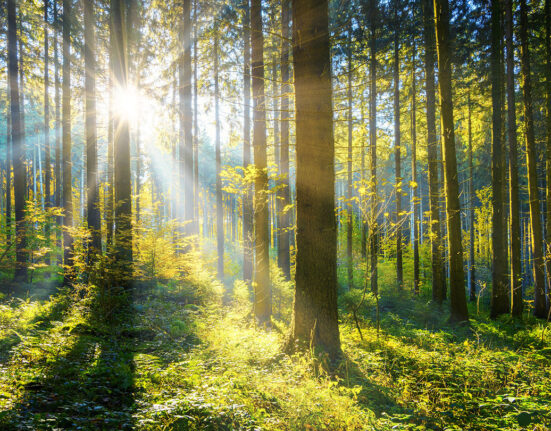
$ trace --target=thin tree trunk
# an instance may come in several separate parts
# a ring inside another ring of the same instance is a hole
[[[396,269],[397,285],[399,289],[403,289],[403,265],[402,248],[403,244],[402,221],[402,182],[403,180],[401,170],[401,144],[400,121],[400,48],[400,25],[398,17],[398,10],[400,6],[400,0],[395,0],[394,5],[394,63],[393,74],[394,96],[394,129],[395,151],[395,172],[396,214]]]
[[[63,205],[62,186],[61,157],[61,108],[60,85],[59,69],[58,36],[59,31],[56,29],[54,36],[54,54],[55,94],[54,98],[55,108],[55,163],[54,167],[55,187],[55,206],[61,209]],[[54,20],[57,29],[58,19],[58,0],[53,0],[54,12]],[[59,229],[56,235],[56,244],[59,250],[62,246],[62,235]],[[63,221],[63,216],[57,216],[57,225],[62,227]],[[58,261],[59,266],[63,263],[63,253],[59,253]]]
[[[281,78],[282,82],[281,97],[281,136],[280,159],[280,172],[281,180],[280,187],[277,192],[277,197],[282,209],[280,217],[278,244],[278,263],[286,279],[290,279],[290,217],[292,210],[290,206],[289,149],[290,95],[292,91],[292,84],[290,78],[290,41],[291,37],[290,24],[291,4],[290,0],[282,0],[282,34],[281,57]]]
[[[224,231],[223,208],[222,186],[221,177],[221,159],[220,136],[220,125],[219,102],[220,97],[219,90],[219,43],[218,30],[216,29],[214,44],[214,59],[215,111],[216,133],[215,143],[216,173],[216,220],[218,261],[217,268],[218,276],[221,280],[224,276]]]
[[[297,201],[297,227],[296,286],[290,335],[287,344],[287,350],[291,351],[295,349],[296,342],[312,349],[320,348],[327,352],[332,360],[340,355],[340,346],[337,303],[337,239],[335,213],[333,116],[332,112],[330,47],[328,27],[328,0],[305,0],[299,2],[293,1],[293,50],[296,96],[296,137],[297,171],[296,185]]]
[[[348,131],[347,166],[347,225],[347,264],[348,286],[350,290],[353,286],[353,268],[354,264],[353,259],[353,205],[352,206],[353,190],[352,180],[353,174],[353,119],[352,112],[353,108],[352,91],[352,45],[351,30],[350,28],[348,39],[348,69],[347,73],[348,83],[348,90],[347,94],[348,104]],[[352,27],[351,21],[349,26]]]
[[[463,321],[468,320],[468,314],[465,290],[463,263],[463,249],[461,239],[461,229],[459,191],[455,145],[452,91],[452,60],[449,31],[449,9],[448,0],[434,0],[435,12],[438,61],[443,145],[443,156],[445,167],[446,201],[449,253],[450,277],[451,321]]]
[[[474,183],[473,149],[472,148],[472,119],[471,94],[469,88],[468,97],[468,148],[469,170],[469,225],[470,233],[469,256],[469,298],[472,303],[476,300],[476,283],[475,260],[475,230],[474,226],[475,218],[474,204],[475,200]]]
[[[417,170],[417,147],[416,124],[416,88],[415,65],[415,52],[416,50],[415,41],[412,42],[412,80],[411,119],[412,158],[412,185],[413,189],[412,194],[413,235],[413,288],[415,294],[419,294],[420,277],[419,268],[419,203],[420,199],[419,194],[419,188]]]
[[[122,113],[116,111],[113,115],[114,177],[115,186],[114,202],[115,216],[114,239],[116,255],[116,280],[120,286],[127,288],[131,286],[132,276],[132,231],[131,220],[132,212],[131,189],[130,142],[128,118]],[[128,61],[124,34],[127,28],[124,24],[124,15],[125,9],[123,0],[111,0],[111,42],[112,60],[111,64],[113,81],[124,90],[128,84]]]
[[[198,158],[199,148],[199,132],[197,115],[198,109],[198,88],[197,73],[199,57],[198,53],[197,34],[198,22],[197,24],[198,8],[198,1],[194,0],[194,13],[193,42],[194,46],[193,50],[194,54],[193,80],[194,89],[193,94],[194,98],[193,103],[193,124],[194,128],[193,139],[193,156],[194,170],[193,174],[194,178],[193,184],[194,192],[194,232],[197,236],[200,230],[199,225],[199,162]]]
[[[246,171],[250,168],[251,156],[250,131],[250,112],[251,84],[250,57],[251,53],[250,46],[250,0],[244,0],[244,7],[243,29],[244,49],[244,70],[243,75],[244,85],[244,112],[243,135],[243,166]],[[253,202],[252,186],[246,183],[243,195],[243,278],[245,282],[252,283],[254,254],[253,245]]]
[[[93,0],[84,0],[84,41],[85,77],[85,112],[86,158],[87,206],[87,220],[88,228],[91,233],[91,240],[89,246],[89,259],[94,260],[94,255],[101,252],[101,223],[99,203],[99,182],[97,162],[97,139],[96,116],[96,66],[95,16]]]
[[[546,132],[547,137],[546,144],[546,177],[547,181],[546,196],[547,209],[546,218],[546,253],[547,277],[548,305],[551,306],[551,0],[545,0],[545,35],[546,63],[545,67],[546,83]]]
[[[492,243],[493,253],[491,309],[490,314],[492,318],[509,312],[510,308],[507,289],[508,280],[507,261],[507,239],[504,199],[503,193],[504,189],[503,183],[505,170],[503,154],[504,150],[502,143],[502,54],[502,42],[503,34],[501,24],[502,13],[501,0],[492,0],[491,9],[491,62],[490,69],[492,88],[492,218]]]
[[[251,5],[252,88],[253,94],[253,143],[255,171],[254,214],[255,248],[255,265],[254,276],[255,298],[254,309],[257,320],[263,325],[269,325],[271,314],[271,292],[269,266],[269,220],[268,197],[267,159],[266,148],[266,110],[264,91],[264,74],[263,45],[264,41],[262,25],[262,9],[261,0],[252,0]]]
[[[48,28],[49,24],[48,20],[49,0],[44,0],[44,127],[45,157],[45,207],[49,210],[51,206],[51,161],[50,130],[50,118],[49,95],[49,41]],[[50,245],[51,225],[49,218],[45,225],[45,234],[48,247]],[[45,263],[50,266],[50,253],[47,253],[45,257]]]
[[[528,189],[531,227],[532,233],[532,247],[535,297],[534,308],[535,317],[546,318],[545,278],[544,269],[542,228],[540,214],[540,205],[538,191],[538,181],[536,149],[534,132],[530,69],[530,59],[528,43],[528,21],[526,0],[520,0],[520,32],[521,52],[521,71],[523,92],[525,132],[528,178]]]
[[[28,273],[27,266],[26,238],[25,233],[24,216],[26,181],[24,166],[25,153],[24,142],[24,133],[21,122],[20,97],[18,77],[19,73],[19,65],[17,55],[16,0],[7,0],[7,7],[8,35],[8,73],[10,96],[11,131],[13,151],[12,154],[12,161],[14,173],[15,221],[16,225],[16,267],[14,277],[17,282],[26,282]]]

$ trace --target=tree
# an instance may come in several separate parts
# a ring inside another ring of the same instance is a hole
[[[547,137],[546,142],[546,179],[547,183],[546,196],[546,204],[547,208],[546,217],[546,236],[547,254],[546,258],[548,285],[548,305],[551,306],[551,285],[548,284],[551,279],[551,0],[545,0],[545,44],[546,62],[545,66],[546,98],[546,133]]]
[[[16,267],[14,277],[16,282],[27,282],[27,259],[24,212],[25,208],[25,200],[26,180],[24,164],[25,153],[24,142],[24,133],[21,122],[20,100],[19,83],[18,79],[19,73],[19,64],[17,54],[17,41],[16,8],[15,0],[8,0],[7,5],[8,37],[8,73],[10,96],[11,131],[12,151],[12,162],[14,173],[14,185],[16,236]]]
[[[394,97],[394,123],[395,157],[395,177],[396,184],[395,188],[396,198],[396,270],[397,284],[399,288],[403,288],[403,262],[402,251],[403,239],[401,223],[402,213],[402,182],[403,180],[401,172],[401,145],[400,122],[400,38],[400,22],[398,16],[398,10],[400,7],[400,0],[394,0],[394,62],[393,75]]]
[[[353,184],[352,182],[353,176],[353,121],[352,70],[352,36],[352,20],[350,19],[348,34],[348,51],[347,49],[348,65],[347,73],[348,85],[347,93],[348,105],[347,113],[348,131],[347,164],[347,193],[346,197],[348,202],[347,207],[347,237],[346,241],[347,247],[347,263],[348,287],[350,290],[353,286],[353,268],[354,264],[353,259],[353,208],[352,204],[353,194]]]
[[[463,249],[461,239],[461,231],[459,189],[457,173],[457,163],[456,159],[452,91],[452,75],[451,54],[449,30],[449,9],[448,0],[434,0],[434,13],[436,26],[437,53],[438,61],[440,98],[443,145],[442,151],[444,160],[447,224],[449,251],[450,279],[451,321],[463,321],[468,320],[468,313],[465,292],[463,264]]]
[[[95,88],[96,64],[95,19],[93,0],[85,0],[83,5],[84,11],[84,48],[85,70],[85,121],[87,177],[87,221],[91,236],[91,240],[89,246],[89,257],[94,260],[94,255],[101,252],[101,223],[99,203],[99,182],[97,162],[97,140],[96,117],[96,92]]]
[[[412,92],[411,109],[411,120],[412,160],[412,194],[413,250],[413,286],[415,295],[419,293],[420,276],[419,271],[419,200],[420,202],[417,169],[417,147],[416,124],[416,88],[415,65],[415,55],[416,51],[415,42],[413,39],[412,48],[412,81],[411,88]]]
[[[266,116],[265,109],[263,45],[264,41],[262,25],[261,0],[251,0],[252,81],[253,101],[253,144],[255,169],[254,202],[255,259],[254,278],[255,301],[254,306],[255,315],[260,324],[269,326],[271,313],[271,293],[269,267],[269,224],[268,189],[266,142]]]
[[[493,254],[492,279],[491,318],[509,312],[509,304],[507,292],[508,277],[507,268],[506,222],[504,211],[504,199],[503,195],[505,166],[503,165],[502,130],[502,90],[503,86],[501,73],[502,67],[502,37],[503,33],[501,27],[502,15],[501,0],[492,0],[491,7],[491,65],[490,69],[492,90],[492,220],[492,238]]]
[[[51,206],[51,154],[50,137],[49,133],[50,129],[50,118],[49,95],[49,41],[48,28],[49,24],[48,20],[49,2],[48,0],[44,0],[44,128],[45,156],[45,205],[48,210]],[[47,241],[50,241],[51,224],[48,220],[45,227]],[[48,266],[50,263],[50,256],[48,252],[45,261]]]
[[[214,84],[216,132],[215,141],[216,179],[216,221],[217,243],[217,253],[218,257],[217,264],[217,271],[219,279],[224,277],[224,230],[223,207],[221,172],[221,159],[220,136],[220,125],[219,102],[220,98],[219,85],[219,41],[218,28],[216,28],[214,39]]]
[[[64,215],[63,224],[64,266],[65,264],[63,284],[67,286],[71,283],[73,270],[73,237],[72,233],[73,223],[72,177],[71,140],[71,55],[70,51],[71,43],[71,38],[72,0],[63,0],[63,25],[62,34],[63,38],[62,51],[63,62],[62,71],[62,182]]]
[[[244,69],[243,73],[244,103],[243,138],[243,168],[247,171],[250,166],[251,155],[250,138],[250,128],[251,70],[250,57],[251,53],[250,46],[250,0],[244,0],[243,30],[244,48]],[[252,282],[254,253],[253,246],[253,198],[251,185],[247,183],[243,194],[243,279],[248,283]]]
[[[328,0],[302,0],[292,2],[293,41],[296,99],[296,139],[297,173],[296,179],[297,225],[296,286],[290,335],[287,345],[288,350],[293,350],[297,343],[325,350],[334,359],[340,355],[340,345],[337,303],[337,276],[336,267],[337,245],[334,187],[334,150],[330,50],[328,23]]]
[[[533,256],[534,288],[535,293],[534,316],[542,318],[547,318],[545,291],[545,281],[543,251],[543,242],[538,191],[538,182],[537,161],[535,143],[531,86],[531,76],[530,55],[528,45],[528,24],[526,0],[520,0],[520,26],[519,31],[521,47],[521,69],[525,131],[526,154],[527,158],[528,184],[529,206],[530,210],[531,244]]]
[[[132,212],[130,158],[130,142],[128,118],[125,112],[114,111],[113,116],[114,184],[115,188],[114,199],[115,222],[114,235],[116,262],[117,262],[116,281],[120,286],[127,288],[131,287],[132,271],[132,235],[131,216]],[[116,91],[127,92],[128,80],[128,62],[125,42],[126,34],[124,0],[111,0],[110,23],[111,53],[112,53],[111,70]]]
[[[475,216],[474,199],[475,199],[474,182],[473,149],[472,146],[472,115],[471,94],[469,90],[467,103],[468,107],[468,152],[469,174],[469,229],[470,233],[469,252],[469,299],[472,303],[476,298],[476,286],[475,282],[476,278],[475,271]]]
[[[289,123],[291,118],[289,110],[289,95],[292,91],[292,85],[290,77],[290,42],[291,37],[290,22],[291,7],[290,0],[282,0],[282,21],[281,56],[280,60],[281,66],[281,131],[280,154],[280,173],[281,179],[280,186],[277,192],[277,198],[280,205],[280,223],[278,227],[278,263],[286,278],[290,279],[290,205],[289,152]]]
[[[370,180],[369,184],[370,206],[370,231],[369,236],[370,240],[370,272],[371,290],[376,296],[378,293],[378,269],[377,265],[378,257],[378,227],[377,166],[377,122],[376,118],[377,112],[376,102],[377,90],[377,81],[376,76],[377,62],[376,58],[377,52],[377,46],[376,29],[378,0],[369,0],[368,6],[369,24],[370,29],[369,38],[369,50],[370,54],[369,67],[370,96],[369,97],[369,126],[370,148],[371,157],[370,160]]]
[[[509,183],[510,219],[511,257],[511,277],[510,281],[511,285],[511,312],[513,316],[520,317],[523,309],[521,263],[521,240],[519,198],[518,157],[517,130],[516,126],[514,67],[513,23],[512,0],[506,0],[506,49],[507,55],[506,59],[507,65],[507,131],[509,151]]]

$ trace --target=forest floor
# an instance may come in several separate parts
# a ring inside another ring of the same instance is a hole
[[[80,429],[85,430],[141,429],[190,430],[426,430],[544,430],[551,429],[551,335],[544,323],[528,320],[525,324],[507,319],[492,321],[483,316],[473,318],[469,326],[452,328],[446,325],[446,313],[433,311],[433,305],[407,295],[383,291],[381,301],[381,331],[378,335],[370,312],[361,321],[363,341],[354,324],[348,323],[345,310],[341,330],[344,358],[336,370],[326,373],[323,359],[314,359],[309,355],[288,356],[280,352],[286,327],[276,323],[270,333],[253,327],[249,313],[250,305],[246,299],[201,302],[185,285],[171,285],[141,293],[119,320],[99,319],[90,293],[59,291],[50,296],[47,288],[32,290],[34,296],[26,297],[22,289],[19,295],[4,298],[0,306],[0,430]]]

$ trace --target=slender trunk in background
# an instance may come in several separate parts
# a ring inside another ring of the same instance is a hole
[[[274,159],[277,171],[274,181],[276,189],[280,188],[280,165],[281,167],[280,153],[280,87],[278,79],[278,74],[277,67],[278,57],[273,54],[272,61],[272,103],[273,113]],[[274,231],[273,239],[274,247],[279,256],[279,235],[281,223],[281,214],[283,209],[281,203],[278,198],[276,193],[272,193],[271,197],[273,205],[273,215],[272,219]],[[273,48],[274,52],[277,51],[277,44]]]
[[[551,0],[545,0],[545,41],[546,63],[545,65],[546,97],[546,172],[547,185],[546,192],[546,202],[547,206],[546,221],[546,252],[547,278],[548,302],[548,306],[551,306]]]
[[[58,42],[58,0],[53,0],[54,12],[54,22],[56,25],[56,30],[54,36],[54,55],[55,93],[54,97],[55,109],[55,163],[54,167],[55,187],[55,205],[58,209],[63,207],[62,185],[61,160],[61,105],[60,88],[59,65]],[[62,244],[62,232],[58,229],[56,236],[56,242],[57,248],[61,250]],[[63,222],[63,217],[58,215],[56,222],[57,226],[62,226]],[[63,264],[63,253],[59,253],[58,265]]]
[[[516,126],[514,67],[515,67],[514,54],[512,0],[506,0],[506,45],[507,55],[506,59],[507,67],[507,131],[509,151],[509,189],[510,211],[510,230],[511,274],[510,278],[511,288],[511,314],[517,317],[521,317],[523,309],[522,286],[522,275],[521,258],[522,250],[520,224],[519,193],[518,160],[517,125]],[[547,6],[550,0],[546,0]],[[549,156],[548,154],[548,167],[549,165]]]
[[[107,229],[106,238],[107,250],[112,252],[114,232],[114,158],[114,131],[113,126],[114,122],[113,113],[113,100],[114,96],[113,91],[114,86],[113,73],[113,55],[112,42],[109,51],[109,57],[108,102],[107,146],[107,183],[106,192],[107,196],[105,208]]]
[[[194,0],[194,9],[193,46],[194,57],[193,78],[194,85],[193,98],[193,126],[194,130],[193,135],[193,175],[194,179],[193,183],[194,203],[194,233],[198,236],[200,231],[199,226],[199,163],[198,159],[199,147],[199,132],[197,115],[198,109],[198,90],[197,73],[199,57],[198,53],[197,32],[198,25],[197,21],[198,11],[198,1]]]
[[[48,28],[49,24],[48,20],[49,0],[44,0],[44,124],[43,131],[44,135],[45,151],[45,203],[46,209],[50,209],[52,203],[51,198],[51,173],[52,175],[51,164],[50,127],[49,85],[49,41]],[[45,234],[48,247],[50,245],[51,225],[49,218],[45,224]],[[45,263],[50,266],[50,253],[47,253],[45,257]]]
[[[542,229],[541,223],[540,205],[538,191],[538,180],[536,147],[534,131],[533,112],[531,88],[529,44],[528,37],[528,21],[526,0],[520,0],[520,22],[521,66],[525,131],[526,148],[528,179],[528,189],[531,227],[532,235],[531,240],[533,259],[534,285],[535,296],[534,309],[534,316],[542,318],[547,318],[545,291],[545,282]]]
[[[347,211],[347,265],[348,287],[350,290],[353,286],[353,238],[353,207],[352,203],[353,193],[353,186],[352,182],[353,172],[353,122],[353,117],[352,112],[353,108],[352,91],[352,45],[351,30],[352,24],[350,21],[350,26],[348,40],[348,69],[347,73],[348,83],[348,90],[347,94],[348,104],[348,116],[347,120],[348,124],[348,137],[347,160],[347,203],[346,207]]]
[[[472,303],[476,300],[476,284],[475,261],[475,230],[474,226],[475,218],[474,204],[475,200],[474,183],[474,170],[473,161],[472,138],[472,115],[471,94],[469,88],[467,105],[468,109],[468,151],[469,173],[469,227],[470,231],[469,254],[469,298]]]
[[[20,282],[26,282],[28,273],[27,266],[27,258],[24,216],[26,181],[24,165],[25,154],[24,141],[24,133],[22,129],[21,119],[19,85],[18,79],[19,71],[19,65],[17,55],[17,37],[16,14],[16,4],[15,0],[7,0],[7,7],[8,35],[8,74],[10,94],[10,108],[11,122],[12,150],[14,177],[15,214],[16,232],[16,267],[14,277],[15,281]]]
[[[7,244],[11,244],[12,238],[12,162],[13,158],[12,153],[12,134],[11,109],[9,109],[6,114],[7,118],[6,129],[6,173],[7,171],[5,195],[6,203],[5,208],[6,218],[6,240]],[[8,83],[7,106],[9,106],[9,103],[11,91],[9,88],[9,66],[8,68],[8,77],[7,81]]]
[[[270,321],[272,309],[269,264],[269,220],[266,133],[266,110],[264,90],[264,72],[263,49],[264,39],[262,25],[262,9],[261,0],[251,0],[251,31],[252,65],[253,117],[253,142],[255,174],[254,211],[255,255],[254,280],[255,299],[254,304],[255,317],[261,325],[270,325]]]
[[[280,215],[280,219],[278,239],[278,263],[283,272],[284,276],[289,280],[291,276],[290,273],[290,215],[292,212],[290,198],[289,159],[289,138],[290,110],[289,96],[292,92],[292,85],[290,77],[290,43],[291,35],[290,24],[291,4],[290,0],[282,0],[282,26],[281,65],[281,79],[282,83],[281,92],[281,135],[280,158],[280,172],[281,180],[280,187],[277,192],[277,199],[283,209]]]
[[[85,113],[86,169],[87,197],[87,224],[91,234],[91,239],[89,245],[88,255],[89,259],[94,260],[96,254],[101,253],[101,224],[99,200],[99,182],[97,162],[97,137],[96,114],[96,66],[95,15],[93,0],[84,0],[83,6],[84,10],[84,49],[85,71]]]
[[[26,134],[25,111],[25,80],[23,42],[24,34],[22,24],[22,13],[20,9],[18,17],[19,25],[18,24],[19,35],[18,39],[19,57],[19,86],[20,108],[20,119],[22,138],[22,146],[24,153],[24,157],[26,157],[27,146],[26,143],[27,138]],[[25,200],[30,199],[30,188],[36,180],[32,177],[31,170],[34,163],[28,163],[23,165],[25,170],[27,166],[29,171],[26,177]]]
[[[361,195],[361,208],[360,212],[361,226],[361,253],[362,259],[366,259],[367,255],[367,231],[368,231],[366,219],[367,219],[366,196],[365,190]],[[365,132],[364,96],[362,91],[361,100],[361,122],[360,120],[361,128],[361,178],[362,190],[365,186],[366,182],[365,153],[366,151],[365,140]]]
[[[371,154],[370,163],[370,181],[369,185],[370,203],[370,221],[369,225],[370,231],[370,252],[371,262],[370,271],[371,289],[374,294],[378,294],[378,270],[377,266],[378,254],[378,207],[377,184],[377,151],[376,147],[377,139],[376,105],[377,83],[376,75],[377,59],[376,61],[377,47],[376,30],[378,0],[369,0],[369,19],[370,31],[369,42],[370,58],[369,62],[370,86],[369,117],[370,150]]]
[[[194,193],[193,158],[193,135],[192,96],[192,87],[191,82],[192,74],[191,45],[191,0],[183,0],[183,82],[182,86],[183,96],[183,110],[184,144],[183,151],[184,161],[184,197],[185,203],[184,210],[185,232],[190,236],[193,231]]]
[[[224,276],[224,231],[223,208],[222,186],[221,177],[221,164],[220,129],[219,98],[220,100],[219,87],[219,42],[218,29],[216,29],[214,44],[214,86],[215,108],[216,135],[215,139],[216,179],[216,222],[218,263],[217,268],[218,276],[221,280]]]
[[[64,215],[63,224],[64,269],[64,275],[63,284],[66,286],[70,284],[72,280],[73,270],[73,238],[72,234],[73,222],[72,176],[71,141],[71,60],[70,56],[72,0],[63,0],[63,42],[62,53],[63,51],[62,84],[62,154],[63,200]]]
[[[413,289],[415,294],[419,294],[420,277],[419,270],[419,203],[420,199],[419,194],[419,188],[417,170],[417,147],[416,124],[416,93],[415,58],[416,47],[415,42],[413,39],[412,48],[412,80],[411,89],[412,93],[411,106],[411,117],[412,161],[412,199],[413,233]]]
[[[290,334],[286,346],[288,351],[294,350],[297,342],[308,348],[325,350],[334,361],[341,353],[338,320],[337,297],[337,231],[335,215],[335,185],[333,124],[330,49],[328,25],[328,0],[323,0],[292,1],[293,45],[296,97],[296,143],[297,165],[296,183],[297,223],[296,286]]]
[[[394,129],[395,151],[395,171],[396,215],[396,269],[397,285],[399,289],[403,289],[403,267],[402,246],[403,242],[402,227],[402,185],[401,162],[401,144],[400,121],[400,51],[400,26],[398,16],[398,9],[400,6],[400,0],[395,0],[394,5],[394,62],[393,75],[394,97]]]
[[[450,320],[455,321],[463,321],[468,320],[468,314],[465,290],[463,263],[463,249],[461,239],[461,229],[459,191],[455,145],[454,122],[452,92],[452,55],[450,46],[449,25],[449,9],[448,0],[434,0],[438,62],[442,136],[443,142],[442,150],[445,169],[446,203],[449,251],[451,315]]]
[[[132,228],[131,221],[132,211],[131,190],[130,141],[128,119],[124,113],[113,112],[113,128],[114,134],[113,138],[114,156],[115,218],[114,239],[116,255],[116,281],[121,287],[130,288],[133,273],[132,266]],[[110,29],[112,60],[111,65],[114,84],[123,91],[128,87],[128,62],[125,41],[125,31],[126,33],[124,0],[111,0],[111,16]]]
[[[503,154],[504,150],[502,143],[502,90],[503,86],[502,79],[502,42],[503,34],[501,22],[502,15],[501,0],[491,0],[491,51],[490,70],[492,89],[492,213],[492,240],[493,256],[492,275],[491,318],[510,312],[509,297],[507,289],[508,279],[507,234],[505,209],[503,191],[504,191],[503,174],[505,170]]]
[[[251,53],[250,48],[250,7],[249,9],[250,0],[245,0],[244,5],[243,29],[244,49],[244,70],[243,74],[244,100],[243,144],[243,166],[245,170],[249,169],[251,158],[250,133],[250,102],[251,94],[250,57]],[[246,184],[243,195],[243,278],[245,282],[252,283],[254,254],[253,223],[253,196],[251,184]]]

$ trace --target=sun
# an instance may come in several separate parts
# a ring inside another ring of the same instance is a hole
[[[113,113],[114,115],[131,122],[137,121],[139,116],[140,106],[143,101],[138,89],[131,85],[123,87],[118,87],[114,90],[113,99]]]

